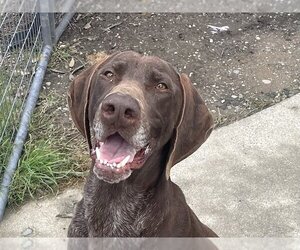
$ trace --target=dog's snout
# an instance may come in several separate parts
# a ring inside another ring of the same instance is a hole
[[[140,121],[141,112],[139,104],[136,99],[128,95],[118,94],[120,93],[114,93],[105,98],[102,103],[101,108],[101,119],[104,124],[109,125],[113,125],[116,127],[127,127],[136,125]]]

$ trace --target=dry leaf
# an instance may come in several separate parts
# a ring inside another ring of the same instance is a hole
[[[91,27],[91,21],[87,23],[84,27],[84,29],[90,29]]]
[[[75,61],[73,57],[69,63],[69,67],[72,68],[74,67],[75,63]]]
[[[109,56],[106,53],[102,52],[96,52],[98,53],[94,53],[87,56],[87,60],[90,65],[94,65],[93,64],[101,62],[107,58]]]

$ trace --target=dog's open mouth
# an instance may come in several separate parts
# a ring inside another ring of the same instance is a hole
[[[126,141],[118,132],[106,138],[104,142],[96,141],[95,146],[91,154],[93,159],[95,160],[94,171],[98,178],[110,183],[117,183],[129,177],[134,169],[138,169],[142,167],[148,157],[150,150],[149,144],[145,147],[141,149],[137,149]]]

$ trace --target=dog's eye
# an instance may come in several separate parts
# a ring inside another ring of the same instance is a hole
[[[164,83],[161,83],[157,84],[155,88],[159,90],[164,90],[168,89],[167,85]]]
[[[104,72],[104,77],[105,75],[108,79],[112,79],[114,75],[114,73],[108,70]]]

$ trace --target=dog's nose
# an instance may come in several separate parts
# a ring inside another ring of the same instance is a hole
[[[101,119],[104,124],[109,125],[113,125],[116,127],[127,127],[136,125],[140,121],[141,113],[140,106],[136,99],[130,96],[119,93],[114,93],[105,98],[102,103],[101,108]]]

